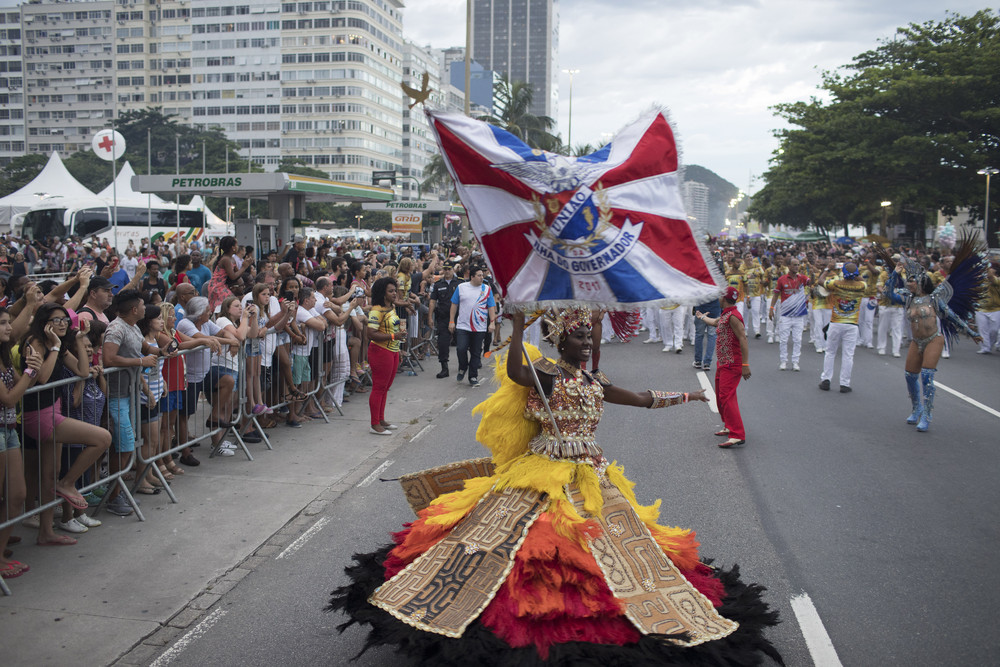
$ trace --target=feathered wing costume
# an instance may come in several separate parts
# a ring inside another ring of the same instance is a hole
[[[935,310],[947,345],[954,346],[962,332],[976,339],[978,335],[972,326],[976,303],[984,297],[988,264],[983,253],[984,248],[970,232],[963,232],[957,245],[949,274],[929,295],[918,297],[903,286],[903,277],[893,269],[885,282],[886,296],[892,302],[902,305],[907,313],[914,304],[923,300]],[[919,373],[904,371],[912,411],[905,423],[917,425],[917,431],[927,431],[932,418],[934,398],[936,393],[935,382],[936,368],[922,368]],[[917,261],[903,257],[907,278],[913,278],[922,284],[926,271]],[[887,250],[875,243],[874,251],[888,268],[895,265]],[[927,341],[915,341],[921,351]]]
[[[961,333],[974,337],[978,334],[968,324],[973,321],[976,303],[983,298],[988,263],[983,254],[983,247],[971,233],[963,232],[957,245],[949,275],[930,294],[932,304],[940,320],[942,332],[950,346],[956,343]],[[893,302],[908,307],[914,298],[913,294],[904,287],[903,278],[896,272],[891,270],[885,284],[887,297]],[[908,277],[916,277],[919,281],[926,271],[918,262],[904,256],[905,269]],[[889,251],[874,243],[873,250],[886,267],[893,267],[895,263]]]
[[[505,375],[505,355],[497,355],[498,390],[474,410],[482,416],[476,438],[490,450],[493,457],[445,466],[402,478],[403,486],[418,518],[393,536],[394,543],[374,553],[354,556],[357,563],[345,570],[352,581],[334,592],[328,610],[344,610],[351,618],[338,629],[357,623],[371,626],[366,647],[390,645],[427,665],[755,665],[766,654],[780,662],[780,657],[763,635],[764,627],[776,624],[778,615],[761,600],[762,586],[740,582],[738,568],[718,571],[699,559],[693,532],[658,525],[659,504],[640,506],[622,468],[614,463],[595,465],[586,456],[558,458],[538,453],[538,444],[550,437],[551,428],[535,391],[516,384]],[[554,382],[550,405],[561,434],[560,446],[600,452],[592,438],[603,406],[603,387],[584,372],[579,378]],[[525,348],[539,372],[559,376],[554,363],[526,344]]]

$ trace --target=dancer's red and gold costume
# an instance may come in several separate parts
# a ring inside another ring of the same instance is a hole
[[[491,459],[456,464],[410,476],[403,481],[409,501],[419,510],[417,520],[395,535],[393,548],[358,557],[359,564],[347,570],[354,582],[336,591],[330,608],[347,610],[353,621],[372,625],[368,645],[391,644],[429,664],[706,664],[756,665],[765,653],[780,660],[761,632],[778,619],[760,599],[761,587],[740,583],[737,570],[722,572],[699,560],[694,532],[658,525],[659,504],[640,506],[622,467],[607,461],[593,436],[603,410],[603,386],[579,368],[566,377],[534,348],[525,346],[538,372],[554,376],[548,402],[559,431],[557,435],[538,394],[507,379],[502,358],[497,365],[500,388],[474,410],[483,417],[476,438],[491,451]],[[665,396],[670,404],[682,402],[681,394]]]

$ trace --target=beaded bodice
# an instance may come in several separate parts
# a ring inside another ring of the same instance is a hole
[[[602,385],[585,374],[581,373],[576,378],[554,377],[552,393],[548,398],[549,406],[562,437],[562,444],[557,440],[552,423],[536,390],[531,390],[526,404],[525,418],[540,422],[541,431],[529,444],[531,451],[557,459],[581,459],[601,458],[602,450],[597,446],[594,433],[602,415],[604,393]]]

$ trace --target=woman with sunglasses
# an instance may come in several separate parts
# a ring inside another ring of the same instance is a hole
[[[98,461],[111,444],[110,431],[62,415],[60,389],[44,389],[25,395],[22,401],[24,435],[37,443],[38,452],[37,461],[28,456],[25,464],[28,481],[39,479],[41,487],[37,492],[41,504],[48,503],[58,495],[75,508],[87,510],[87,502],[75,487],[77,480]],[[32,373],[26,362],[29,354],[41,355],[43,361],[36,375],[36,386],[62,378],[66,368],[81,378],[89,377],[89,362],[85,349],[86,334],[70,329],[71,319],[67,311],[59,305],[45,302],[38,310],[20,346],[26,353],[21,359],[21,372]],[[76,539],[53,533],[53,509],[41,512],[37,544],[44,546],[73,545]],[[60,460],[61,443],[82,444],[85,448],[64,476],[58,480],[54,462]]]

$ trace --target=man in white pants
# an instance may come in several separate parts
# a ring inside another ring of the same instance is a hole
[[[766,301],[765,293],[766,287],[766,277],[762,269],[756,262],[752,254],[748,252],[744,254],[742,269],[745,287],[747,335],[760,339],[764,326],[764,308]]]
[[[825,260],[818,261],[825,266],[815,282],[812,290],[811,337],[817,353],[824,353],[827,348],[828,341],[824,336],[824,328],[831,322],[832,312],[823,280],[828,272],[834,267],[834,259]],[[811,276],[816,275],[814,270]]]
[[[807,313],[807,302],[805,288],[809,281],[808,277],[798,272],[799,260],[793,257],[789,263],[789,272],[778,279],[773,294],[769,310],[769,321],[778,317],[777,329],[779,346],[779,370],[786,370],[788,359],[788,339],[792,339],[791,361],[793,370],[800,371],[799,363],[803,331]],[[776,314],[775,307],[780,296],[780,307]]]
[[[853,359],[858,333],[857,323],[859,314],[859,309],[866,285],[860,278],[856,263],[848,262],[843,265],[843,279],[827,278],[829,267],[822,272],[820,278],[829,294],[827,300],[831,313],[831,322],[828,328],[823,370],[819,386],[821,390],[829,391],[838,349],[842,351],[840,378],[840,393],[851,393],[851,378],[853,366]]]
[[[669,308],[659,308],[659,324],[660,332],[664,345],[662,351],[667,352],[674,351],[678,354],[682,353],[684,334],[684,316],[687,311],[686,307],[673,306]]]
[[[877,294],[877,285],[881,271],[869,259],[860,273],[861,279],[867,283],[859,314],[859,332],[857,344],[870,349],[874,348],[873,333],[873,326],[878,303]]]
[[[887,344],[891,335],[892,355],[897,358],[901,357],[900,352],[905,324],[903,309],[901,305],[893,303],[885,294],[885,283],[893,271],[884,267],[880,271],[877,287],[879,298],[877,337],[876,342],[879,355],[884,356],[887,352]],[[894,255],[894,261],[899,262],[899,255]]]
[[[986,293],[984,298],[979,302],[975,316],[978,330],[982,340],[977,354],[990,354],[994,346],[1000,345],[1000,278],[997,273],[1000,269],[1000,262],[993,261],[988,270],[986,280]]]
[[[642,323],[648,329],[649,335],[646,341],[642,341],[646,344],[661,343],[661,338],[659,328],[659,307],[648,307],[642,310]]]

